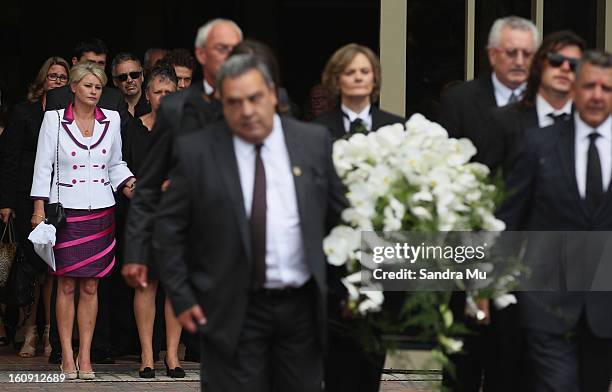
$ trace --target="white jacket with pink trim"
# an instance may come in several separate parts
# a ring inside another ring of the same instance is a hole
[[[40,129],[31,192],[32,199],[40,199],[54,203],[58,200],[57,176],[54,167],[56,156],[56,146],[58,138],[58,120],[59,118],[59,200],[65,208],[80,209],[96,209],[109,207],[115,204],[113,191],[121,188],[133,175],[122,158],[120,119],[118,112],[99,108],[95,108],[95,116],[93,136],[88,138],[82,136],[78,128],[70,105],[67,109],[46,112]]]

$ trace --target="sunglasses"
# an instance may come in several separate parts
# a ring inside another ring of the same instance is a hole
[[[128,74],[130,78],[134,80],[140,78],[142,74],[142,71],[136,71],[132,72],[115,75],[114,78],[115,79],[121,82],[124,82],[128,80]]]
[[[547,52],[547,58],[548,62],[552,67],[556,68],[561,67],[566,60],[568,62],[571,72],[575,72],[579,60],[575,58],[571,58],[555,53]]]

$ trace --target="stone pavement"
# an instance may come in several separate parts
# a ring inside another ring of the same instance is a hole
[[[46,391],[69,392],[87,392],[92,391],[115,392],[137,392],[152,391],[175,392],[200,392],[199,364],[192,362],[182,362],[182,366],[186,371],[186,379],[172,379],[165,376],[163,360],[155,364],[157,374],[155,379],[140,379],[137,372],[139,363],[136,356],[119,357],[114,365],[93,365],[96,372],[96,379],[91,381],[78,380],[59,382],[46,382],[60,376],[59,365],[51,365],[47,363],[47,358],[40,356],[26,359],[18,357],[17,351],[10,347],[0,347],[0,392],[37,392]],[[440,377],[438,372],[413,372],[405,370],[383,375],[380,392],[418,392],[438,390]]]

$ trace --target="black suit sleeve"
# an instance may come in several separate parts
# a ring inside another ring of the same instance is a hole
[[[11,117],[3,134],[2,153],[0,157],[0,184],[2,184],[0,194],[0,208],[8,208],[15,209],[16,201],[16,192],[19,168],[25,138],[27,115],[20,105],[17,105]]]
[[[461,128],[460,108],[455,98],[452,90],[442,96],[438,117],[439,122],[447,131],[450,137],[457,138],[464,137]]]
[[[531,207],[533,196],[535,181],[538,171],[539,160],[535,141],[531,140],[523,144],[523,147],[517,158],[517,163],[508,176],[506,183],[506,197],[498,212],[498,218],[506,222],[506,230],[521,230],[526,222],[525,219]]]
[[[182,159],[185,155],[178,152],[180,146],[176,145],[174,154],[177,163],[170,173],[171,183],[169,188],[163,195],[155,219],[153,243],[156,254],[155,258],[163,286],[171,302],[176,316],[197,303],[189,281],[189,275],[186,256],[189,238],[189,230],[191,223],[193,199],[193,191],[190,186],[189,175],[189,165]]]
[[[147,264],[151,259],[150,248],[153,229],[154,214],[158,208],[161,192],[161,186],[167,174],[171,153],[173,137],[168,122],[160,109],[157,114],[156,122],[151,135],[151,147],[139,169],[139,177],[135,195],[131,202],[126,225],[124,263]]]

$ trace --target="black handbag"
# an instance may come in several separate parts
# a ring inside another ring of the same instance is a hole
[[[60,118],[59,111],[56,111],[58,118],[57,142],[56,147],[56,156],[55,163],[56,177],[57,199],[57,203],[49,203],[45,205],[45,214],[46,218],[45,222],[54,226],[58,229],[64,226],[66,222],[66,217],[64,209],[60,201],[59,186],[60,179],[59,166],[59,146]]]
[[[22,307],[30,305],[34,303],[34,298],[37,281],[37,276],[40,274],[37,270],[26,258],[21,247],[22,246],[18,246],[16,256],[10,272],[7,285],[3,290],[3,296],[6,303],[18,307]]]

